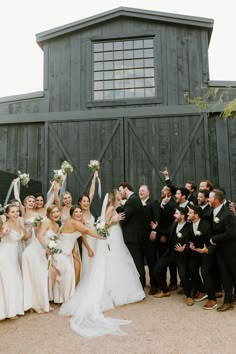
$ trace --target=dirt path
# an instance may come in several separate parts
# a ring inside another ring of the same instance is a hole
[[[191,307],[185,306],[185,298],[174,292],[170,298],[158,299],[148,295],[143,302],[124,306],[108,312],[106,314],[116,318],[130,319],[132,323],[122,328],[129,334],[125,336],[106,336],[93,339],[82,338],[71,330],[69,326],[69,318],[58,316],[59,307],[55,305],[55,312],[47,314],[34,314],[29,313],[17,320],[13,321],[7,320],[0,322],[0,353],[44,354],[92,353],[132,353],[189,354],[205,353],[210,354],[231,354],[236,353],[236,309],[220,314],[216,310],[208,311],[202,309],[204,302],[196,303]],[[219,304],[223,302],[220,298]]]

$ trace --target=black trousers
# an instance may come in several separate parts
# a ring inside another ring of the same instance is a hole
[[[158,285],[155,278],[153,276],[153,269],[155,265],[157,262],[158,257],[157,242],[156,240],[152,241],[147,237],[144,241],[143,244],[143,249],[144,255],[146,259],[149,271],[150,282],[151,288],[158,288]]]
[[[188,262],[188,255],[186,254],[174,255],[176,254],[171,254],[167,255],[163,255],[159,260],[155,266],[153,270],[153,275],[158,283],[159,287],[164,293],[168,291],[168,289],[166,279],[166,275],[167,267],[170,267],[171,265],[175,265],[177,266],[180,279],[183,285],[186,296],[190,296],[190,294],[191,288],[189,279]]]
[[[232,303],[233,286],[236,284],[236,258],[235,254],[233,255],[225,255],[218,251],[217,254],[217,260],[219,265],[224,293],[225,293],[224,298],[224,303]]]
[[[127,242],[126,245],[134,261],[136,267],[140,275],[140,281],[143,288],[145,287],[145,274],[144,261],[144,257],[143,253],[142,244],[137,242],[138,243],[131,242]]]

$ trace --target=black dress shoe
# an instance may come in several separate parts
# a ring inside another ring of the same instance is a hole
[[[234,306],[230,303],[225,303],[218,308],[217,309],[218,312],[225,312],[225,311],[233,309]]]
[[[179,287],[175,284],[170,284],[168,288],[169,291],[173,291],[177,289]]]
[[[149,295],[154,295],[158,293],[158,289],[156,288],[150,288]]]

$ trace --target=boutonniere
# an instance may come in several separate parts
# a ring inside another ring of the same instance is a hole
[[[121,205],[124,206],[127,200],[125,199],[124,199],[121,201]]]
[[[219,223],[220,221],[221,220],[217,217],[215,217],[214,220],[215,223]]]
[[[195,233],[196,236],[201,236],[202,235],[201,231],[197,230]]]
[[[184,235],[180,232],[178,232],[177,235],[178,238],[182,238],[183,236]]]

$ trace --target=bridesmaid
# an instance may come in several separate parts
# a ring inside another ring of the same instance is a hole
[[[85,225],[90,228],[94,228],[95,219],[93,215],[91,214],[90,207],[94,196],[96,180],[98,176],[98,172],[96,171],[95,170],[94,174],[90,188],[89,193],[89,195],[85,195],[85,194],[79,198],[78,203],[81,208],[83,215],[83,220]],[[93,257],[93,252],[91,255],[91,252],[86,252],[85,246],[83,242],[82,247],[82,258],[81,277],[90,272],[91,258],[92,255]],[[93,251],[95,249],[96,239],[92,238],[87,234],[83,236],[86,238],[86,239],[91,250]]]
[[[62,193],[62,205],[61,203],[58,195],[60,187],[59,183],[56,183],[53,190],[54,192],[54,198],[56,206],[57,206],[61,213],[61,220],[62,226],[70,217],[70,209],[72,206],[72,196],[70,192],[66,191]]]
[[[54,201],[54,197],[53,193],[50,199],[49,199],[47,203],[45,203],[45,198],[43,194],[41,193],[37,193],[34,195],[35,199],[35,210],[39,216],[44,217],[46,217],[47,208],[51,205],[52,205]]]
[[[74,247],[77,243],[77,239],[83,235],[81,234],[87,234],[94,238],[104,239],[95,232],[95,231],[85,226],[82,222],[82,211],[78,205],[73,205],[70,210],[70,217],[63,226],[59,235],[59,239],[57,243],[59,248],[62,250],[62,254],[55,254],[53,257],[53,263],[59,275],[56,279],[56,282],[53,290],[55,303],[62,303],[68,300],[74,293],[76,284],[76,280],[74,266],[73,256],[72,252],[75,252]],[[78,254],[74,255],[75,256],[80,268],[80,258]]]
[[[50,256],[50,250],[46,247],[52,237],[59,235],[59,227],[58,222],[60,218],[60,210],[54,205],[52,205],[47,208],[47,217],[41,221],[41,223],[37,231],[37,237],[24,251],[22,257],[22,267],[24,291],[24,310],[26,311],[31,309],[38,313],[50,312],[50,307],[49,300],[52,300],[52,288],[55,282],[57,273],[53,265],[53,260],[49,267],[48,259],[46,258]]]
[[[2,229],[0,235],[1,236],[0,251],[0,320],[7,318],[14,319],[18,318],[18,315],[24,315],[23,296],[23,287],[22,276],[19,261],[18,253],[19,243],[22,239],[26,240],[30,237],[31,231],[30,229],[26,234],[23,224],[19,221],[19,209],[13,204],[11,204],[6,207],[5,211],[7,219],[6,223],[2,225]]]

